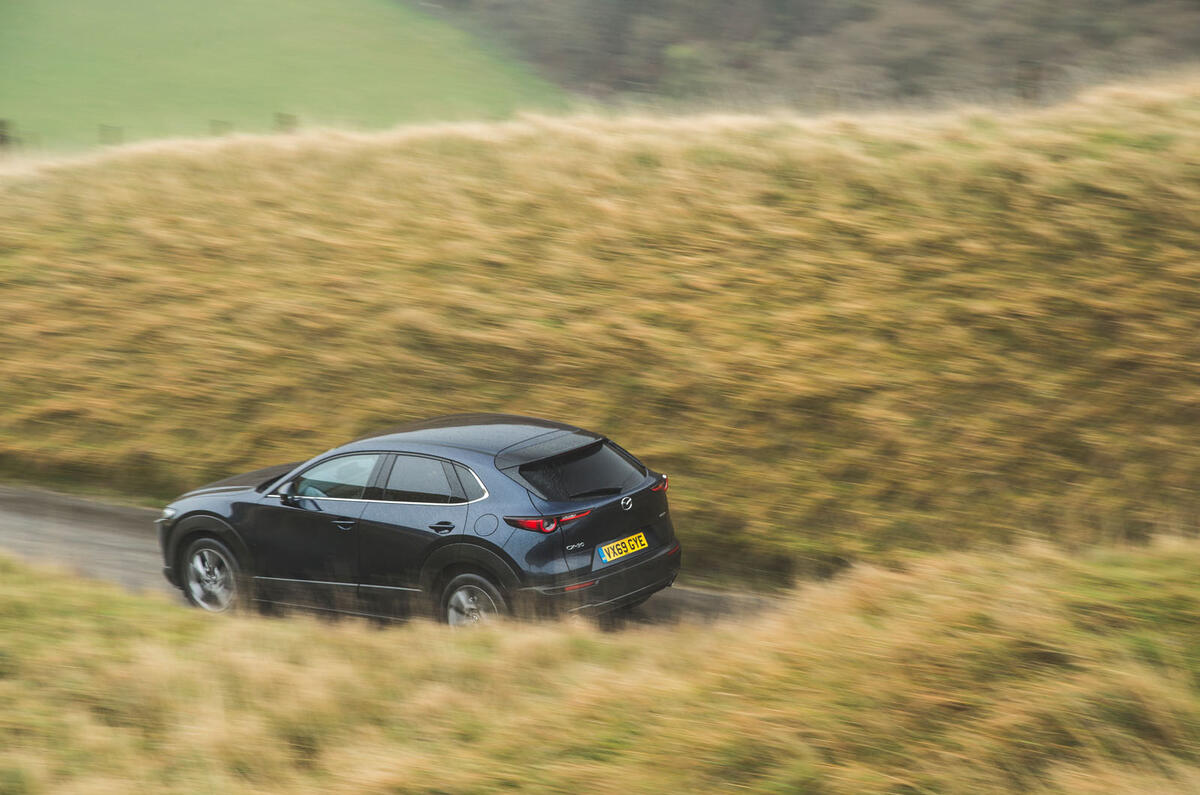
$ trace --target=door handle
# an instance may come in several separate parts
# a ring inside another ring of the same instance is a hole
[[[429,528],[439,533],[447,533],[453,530],[455,526],[452,522],[446,521],[442,521],[429,525]]]
[[[333,520],[333,523],[340,529],[346,531],[351,530],[357,522],[353,520]]]

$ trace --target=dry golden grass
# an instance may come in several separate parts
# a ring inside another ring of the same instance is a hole
[[[808,120],[785,116],[527,119],[509,123],[412,128],[379,135],[325,133],[142,145],[69,162],[9,163],[0,177],[0,469],[7,474],[160,498],[229,472],[302,457],[397,420],[461,410],[502,410],[554,417],[607,432],[673,477],[672,496],[692,571],[763,575],[826,571],[854,559],[893,560],[920,551],[1046,535],[1071,543],[1144,537],[1159,529],[1194,532],[1200,515],[1200,335],[1200,78],[1186,76],[1091,92],[1067,105],[1044,110],[972,110],[929,116],[882,115]]]
[[[778,612],[716,625],[639,628],[607,634],[584,622],[501,625],[465,633],[421,623],[380,630],[354,621],[275,620],[246,616],[213,618],[108,586],[0,562],[0,790],[7,792],[221,791],[476,793],[500,791],[630,793],[731,791],[856,793],[1195,790],[1200,778],[1200,596],[1195,588],[1200,546],[1177,544],[1072,557],[1039,547],[999,556],[976,553],[927,558],[905,573],[864,567],[781,598]]]

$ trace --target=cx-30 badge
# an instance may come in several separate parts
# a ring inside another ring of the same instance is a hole
[[[627,511],[631,509],[632,505],[632,498],[628,496],[621,499],[620,505],[622,509]]]

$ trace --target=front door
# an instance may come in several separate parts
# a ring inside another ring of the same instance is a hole
[[[356,595],[358,575],[358,521],[366,504],[363,500],[367,487],[386,455],[378,453],[340,455],[313,465],[295,478],[294,498],[289,502],[274,494],[265,496],[251,512],[247,522],[247,534],[256,562],[256,582],[262,595],[270,600],[332,610],[357,610]]]

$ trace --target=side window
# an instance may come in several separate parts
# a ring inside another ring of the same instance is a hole
[[[380,454],[361,454],[338,457],[317,465],[306,471],[296,479],[296,494],[302,497],[356,499],[362,498],[371,475],[380,458]]]
[[[435,459],[409,455],[397,455],[383,492],[382,499],[390,501],[445,504],[463,502],[458,485],[452,479],[457,480],[447,464]]]
[[[473,501],[484,497],[486,492],[474,473],[468,468],[460,464],[455,464],[454,467],[457,473],[462,486],[465,491],[465,496],[467,501]]]

